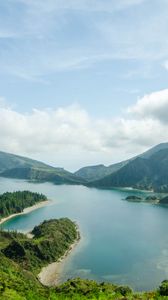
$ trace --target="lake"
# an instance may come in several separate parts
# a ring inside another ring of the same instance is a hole
[[[168,237],[167,233],[168,223],[168,208],[151,204],[127,202],[124,198],[129,195],[135,193],[139,196],[143,192],[138,192],[119,190],[102,190],[80,186],[59,185],[59,186],[48,183],[43,183],[35,184],[20,180],[8,179],[0,178],[0,194],[6,191],[27,190],[43,193],[52,200],[49,205],[38,209],[28,214],[15,217],[4,224],[3,228],[11,230],[12,229],[24,232],[29,231],[45,219],[65,217],[68,217],[77,222],[80,228],[82,238],[79,244],[68,258],[61,276],[65,279],[79,276],[83,278],[94,279],[100,281],[107,281],[116,283],[129,285],[136,290],[149,290],[158,287],[161,281],[168,278]]]

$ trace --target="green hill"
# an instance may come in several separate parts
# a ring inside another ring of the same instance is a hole
[[[133,160],[129,162],[123,167],[117,171],[110,175],[106,176],[102,179],[95,181],[90,184],[92,186],[107,188],[114,187],[131,187],[139,189],[155,190],[153,191],[158,192],[163,192],[167,193],[168,191],[168,149],[165,148],[147,157],[149,158],[138,157]]]
[[[74,174],[84,179],[88,182],[96,181],[114,173],[118,171],[129,163],[134,160],[138,157],[145,158],[149,158],[154,154],[160,151],[161,150],[168,149],[168,143],[162,143],[158,145],[141,154],[137,156],[127,160],[117,163],[113,164],[109,166],[104,166],[103,164],[92,166],[90,166],[84,167],[75,172]]]
[[[80,169],[74,173],[76,175],[82,178],[88,182],[93,182],[103,178],[114,173],[118,171],[132,161],[134,161],[137,157],[144,158],[149,158],[154,154],[160,151],[161,150],[168,149],[168,143],[161,143],[163,144],[156,145],[156,146],[141,154],[137,156],[127,160],[117,163],[113,164],[109,166],[104,166],[103,164],[92,166],[87,166]]]
[[[90,166],[84,167],[80,169],[74,173],[75,175],[80,177],[81,178],[82,178],[88,182],[89,182],[100,179],[104,177],[113,173],[121,168],[125,165],[126,165],[128,161],[125,161],[111,165],[107,167],[108,166],[100,165]]]
[[[45,221],[38,226],[35,227],[32,232],[33,238],[31,239],[27,238],[24,234],[12,232],[7,232],[1,231],[1,237],[3,240],[3,245],[1,242],[1,251],[7,258],[11,259],[17,263],[21,266],[26,270],[31,270],[35,275],[39,272],[42,267],[50,263],[58,260],[78,237],[76,226],[72,221],[67,218],[62,218],[58,220],[52,219],[54,220]]]
[[[62,168],[56,168],[48,165],[41,162],[24,157],[7,153],[3,152],[0,152],[0,177],[14,178],[30,180],[45,182],[47,181],[52,182],[56,184],[65,184],[63,183],[72,184],[81,184],[85,182],[83,179],[67,171]]]

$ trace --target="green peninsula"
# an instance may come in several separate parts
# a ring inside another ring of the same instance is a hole
[[[28,191],[17,191],[15,192],[7,192],[1,195],[0,196],[0,220],[11,215],[23,212],[24,209],[32,206],[41,202],[46,201],[47,201],[47,197],[45,195]]]

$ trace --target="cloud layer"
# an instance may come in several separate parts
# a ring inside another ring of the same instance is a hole
[[[78,106],[63,107],[55,110],[50,109],[42,110],[34,110],[28,114],[23,114],[16,111],[9,107],[4,103],[4,98],[0,102],[0,149],[4,151],[25,155],[44,160],[53,164],[71,169],[75,169],[84,165],[90,164],[103,163],[110,164],[137,154],[158,143],[168,141],[168,134],[167,127],[168,117],[166,116],[168,108],[168,90],[163,90],[145,96],[137,101],[135,105],[128,108],[125,114],[114,119],[107,119],[93,118],[85,110]]]

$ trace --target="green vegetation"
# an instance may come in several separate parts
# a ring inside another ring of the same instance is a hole
[[[0,299],[43,299],[49,299],[50,291],[49,289],[42,286],[37,279],[37,275],[41,268],[51,262],[58,260],[78,237],[78,232],[75,223],[66,218],[61,218],[63,219],[45,221],[40,225],[35,227],[32,232],[34,236],[31,240],[21,233],[0,231]]]
[[[16,263],[12,260],[7,258],[0,252],[0,299],[6,300],[11,299],[11,300],[30,299],[47,299],[47,294],[45,290],[41,285],[36,278],[36,276],[31,272],[23,269],[20,265]]]
[[[82,178],[88,182],[91,182],[100,179],[117,171],[127,164],[128,162],[129,161],[124,161],[119,163],[118,163],[108,166],[108,167],[101,164],[101,165],[92,166],[84,167],[75,172],[74,174],[79,177]]]
[[[147,201],[157,201],[158,200],[158,196],[152,195],[150,196],[148,196],[144,199]]]
[[[134,161],[136,158],[149,159],[155,154],[159,152],[160,150],[164,150],[168,151],[168,143],[163,143],[161,144],[160,144],[137,156],[127,160],[117,163],[113,164],[109,166],[99,165],[84,167],[78,170],[75,174],[76,175],[86,180],[88,181],[86,182],[93,182],[93,184],[93,185],[97,186],[97,184],[102,187],[108,187],[110,186],[107,178],[105,179],[105,183],[104,181],[99,183],[97,182],[94,183],[94,181],[96,181],[103,178],[113,174],[114,173],[115,173],[124,167],[132,161]]]
[[[52,168],[44,169],[32,167],[23,167],[21,168],[15,168],[8,170],[5,171],[0,174],[2,177],[13,178],[24,179],[32,181],[41,182],[51,182],[55,184],[80,184],[85,182],[80,178],[63,169],[57,169]]]
[[[0,300],[48,300],[46,299],[54,300],[82,300],[89,299],[96,300],[94,299],[103,300],[131,300],[133,299],[142,300],[167,299],[168,294],[167,285],[166,283],[163,283],[158,291],[156,291],[145,293],[133,293],[131,289],[128,287],[119,286],[108,283],[98,283],[94,281],[85,280],[79,279],[75,279],[69,280],[65,283],[58,287],[54,288],[48,288],[41,285],[36,278],[36,277],[32,272],[22,269],[19,265],[15,263],[11,260],[0,254],[0,259],[1,263],[0,268]]]
[[[168,193],[168,176],[167,172],[168,168],[168,149],[162,149],[147,158],[143,157],[138,157],[134,159],[129,161],[126,165],[110,175],[107,176],[102,179],[92,182],[88,185],[102,188],[123,187],[132,187],[137,189],[148,190],[152,190],[158,193]]]
[[[168,204],[168,196],[164,196],[166,197],[161,198],[159,202],[161,204]]]
[[[162,296],[168,296],[168,280],[164,280],[159,288],[159,294]]]
[[[107,167],[101,164],[102,165],[84,167],[77,171],[73,174],[61,168],[55,168],[38,161],[23,157],[2,152],[0,152],[0,176],[3,177],[16,178],[42,182],[51,182],[55,184],[82,184],[91,187],[105,188],[122,187],[132,187],[138,189],[153,190],[159,193],[168,193],[168,177],[167,173],[168,165],[168,143],[164,143],[154,147],[146,152],[140,155],[124,161],[111,165]]]
[[[142,198],[138,196],[132,195],[128,196],[127,196],[125,200],[129,201],[133,201],[138,202],[142,201]]]
[[[51,182],[55,184],[65,184],[63,183],[72,184],[80,184],[85,183],[85,180],[80,178],[77,176],[67,171],[62,168],[56,168],[48,165],[41,162],[24,157],[3,152],[0,152],[0,176],[2,177],[13,178],[24,179],[34,181],[47,182],[45,181]]]
[[[12,193],[8,192],[4,193],[5,194],[0,195],[0,219],[8,216],[13,214],[23,212],[24,209],[28,207],[32,206],[40,202],[45,201],[47,200],[46,196],[42,194],[30,192],[31,191],[17,191]]]
[[[41,224],[33,229],[32,233],[33,235],[32,239],[27,238],[24,234],[9,232],[1,231],[1,244],[0,242],[1,251],[5,256],[11,259],[16,262],[20,265],[26,270],[30,270],[36,273],[40,271],[41,267],[59,259],[77,238],[77,233],[76,226],[73,222],[66,218],[61,218],[63,219],[45,221]]]
[[[134,293],[128,286],[119,286],[105,282],[99,283],[95,282],[95,281],[83,280],[79,278],[71,279],[59,286],[50,288],[42,286],[37,279],[37,275],[41,267],[51,262],[56,260],[63,255],[73,242],[77,239],[78,235],[77,229],[75,223],[66,218],[61,218],[63,219],[45,221],[40,225],[35,227],[32,232],[34,236],[32,239],[28,239],[23,233],[0,231],[0,299],[3,300],[72,300],[83,300],[87,299],[94,300],[134,300],[132,299],[143,300],[167,299],[168,293],[168,281],[164,281],[158,290],[156,291],[144,293]]]
[[[165,195],[164,198],[162,193],[158,194],[153,194],[149,196],[145,197],[141,197],[134,195],[130,195],[125,198],[125,200],[135,202],[141,202],[155,204],[159,205],[159,204],[163,205],[167,205],[168,203],[168,195]]]

